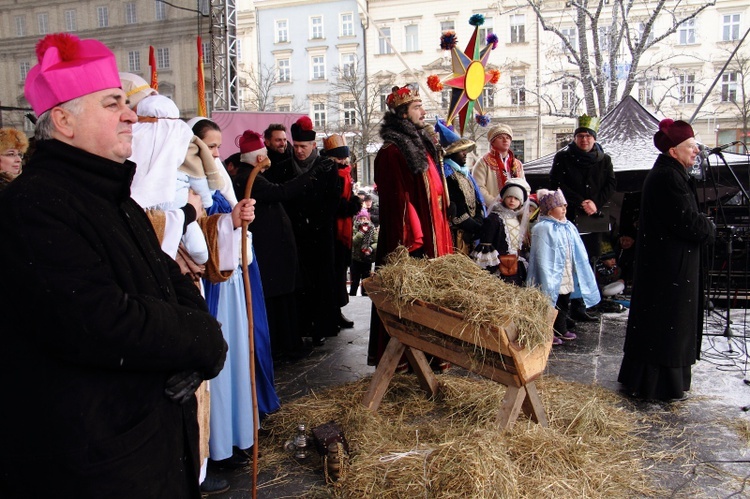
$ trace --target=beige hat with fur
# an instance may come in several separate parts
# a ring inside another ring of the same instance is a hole
[[[513,136],[511,127],[509,125],[501,123],[492,126],[488,132],[488,135],[487,135],[490,145],[496,137],[501,134],[507,134],[512,140]]]

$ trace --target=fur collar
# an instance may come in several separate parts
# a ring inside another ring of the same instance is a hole
[[[391,143],[395,145],[404,156],[409,169],[415,174],[427,171],[428,165],[426,154],[430,154],[437,166],[439,163],[435,146],[428,139],[424,137],[420,131],[410,120],[399,117],[392,113],[386,113],[383,119],[383,123],[380,130],[380,135],[383,139],[385,143]]]

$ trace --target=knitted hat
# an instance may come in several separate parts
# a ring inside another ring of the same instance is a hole
[[[293,141],[295,142],[316,141],[316,133],[313,128],[313,124],[311,120],[308,116],[303,116],[290,126]]]
[[[666,154],[670,148],[675,147],[687,139],[694,137],[694,132],[690,124],[681,120],[675,121],[666,117],[659,124],[659,129],[654,136],[653,141],[658,150]]]
[[[370,214],[367,210],[367,209],[362,208],[355,216],[355,220],[366,219],[369,221],[371,219]]]
[[[323,140],[324,152],[325,156],[343,159],[350,157],[350,152],[344,137],[339,134],[333,134]]]
[[[267,149],[260,134],[251,130],[246,130],[238,139],[241,156],[241,161],[250,165],[256,165],[258,155],[267,156]]]
[[[525,203],[528,197],[530,188],[524,179],[517,178],[510,178],[499,192],[500,196],[503,200],[507,196],[512,196],[519,200],[521,204]]]
[[[121,82],[114,54],[102,43],[94,39],[82,40],[68,33],[57,33],[46,36],[37,43],[36,52],[39,63],[30,70],[25,81],[24,92],[26,98],[38,116],[57,105],[88,94],[111,88],[121,88]]]
[[[28,139],[24,133],[14,128],[0,128],[0,153],[4,152],[10,149],[15,149],[23,153],[27,151],[29,143]]]
[[[462,138],[454,131],[452,127],[447,126],[442,120],[437,120],[435,127],[439,135],[441,144],[445,149],[445,155],[446,157],[461,151],[467,150],[471,150],[475,148],[475,143],[471,140]]]
[[[553,209],[559,206],[567,206],[567,202],[561,189],[553,191],[545,189],[540,189],[536,192],[541,214],[546,215]]]
[[[418,88],[413,89],[408,85],[401,87],[394,86],[390,95],[387,97],[386,102],[388,109],[394,110],[402,105],[406,105],[416,101],[421,101]]]
[[[487,136],[490,145],[496,137],[501,134],[506,134],[512,139],[513,135],[512,134],[512,130],[510,126],[506,124],[499,123],[492,126],[488,132]]]
[[[580,133],[587,133],[591,135],[596,139],[596,134],[599,128],[600,123],[598,118],[594,116],[588,116],[586,113],[577,119],[577,127],[574,132],[574,137]]]
[[[148,96],[158,94],[158,92],[149,86],[149,85],[141,76],[131,73],[121,72],[119,73],[123,89],[129,101],[129,107],[133,110],[142,99]]]

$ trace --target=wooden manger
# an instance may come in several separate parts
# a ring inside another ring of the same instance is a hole
[[[438,393],[438,381],[425,355],[432,355],[504,385],[508,387],[499,407],[497,419],[499,428],[507,429],[514,423],[521,411],[542,426],[548,426],[548,421],[534,381],[544,372],[552,344],[552,333],[547,342],[532,349],[518,344],[516,326],[511,322],[478,329],[466,322],[460,313],[434,304],[418,300],[410,304],[397,304],[393,297],[383,290],[377,276],[364,280],[363,285],[376,308],[379,316],[390,338],[362,402],[370,410],[377,411],[404,352],[412,367],[421,386],[430,397]],[[550,332],[556,313],[553,308],[548,317]]]

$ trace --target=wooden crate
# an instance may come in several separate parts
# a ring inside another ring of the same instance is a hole
[[[363,285],[374,305],[386,330],[391,337],[363,400],[363,405],[374,411],[378,408],[403,354],[407,357],[421,386],[433,397],[438,391],[438,382],[424,354],[435,356],[504,385],[508,388],[498,410],[498,425],[502,428],[510,427],[522,411],[538,423],[547,426],[547,419],[534,382],[544,371],[552,345],[551,334],[548,342],[533,349],[523,347],[517,343],[517,328],[512,322],[476,329],[465,321],[460,313],[434,304],[418,300],[412,304],[399,306],[381,287],[378,278],[374,277],[364,280]],[[556,312],[552,310],[548,318],[549,327],[551,331]],[[482,355],[483,351],[493,352],[498,355]]]

